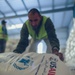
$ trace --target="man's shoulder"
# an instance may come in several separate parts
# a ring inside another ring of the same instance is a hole
[[[29,22],[29,20],[26,20],[24,24],[26,24],[26,26]]]

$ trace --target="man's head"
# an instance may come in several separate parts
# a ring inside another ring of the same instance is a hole
[[[1,23],[2,25],[6,25],[6,21],[4,20],[2,20]]]
[[[30,24],[34,27],[37,27],[39,24],[41,20],[41,16],[39,11],[36,9],[35,8],[31,9],[28,13],[28,16]]]

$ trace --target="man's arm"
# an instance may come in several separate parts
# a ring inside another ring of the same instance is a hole
[[[58,46],[60,46],[59,41],[56,35],[54,26],[51,20],[48,18],[46,22],[45,26],[48,36],[48,38],[50,42],[52,49],[53,54],[54,53],[58,51],[59,51],[60,47]]]
[[[16,48],[13,52],[18,53],[23,53],[28,45],[29,43],[28,37],[29,35],[27,28],[25,24],[25,22],[21,30],[20,36],[20,40]]]

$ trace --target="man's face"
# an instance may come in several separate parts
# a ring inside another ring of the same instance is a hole
[[[41,19],[41,16],[37,13],[34,14],[30,13],[28,15],[29,21],[32,26],[36,28],[39,24]]]

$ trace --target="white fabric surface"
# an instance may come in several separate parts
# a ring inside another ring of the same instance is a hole
[[[40,54],[32,52],[28,53],[18,54],[10,52],[8,53],[4,53],[0,54],[0,75],[72,75],[70,70],[68,68],[65,63],[60,60],[56,55],[50,54],[44,54],[46,53]]]

